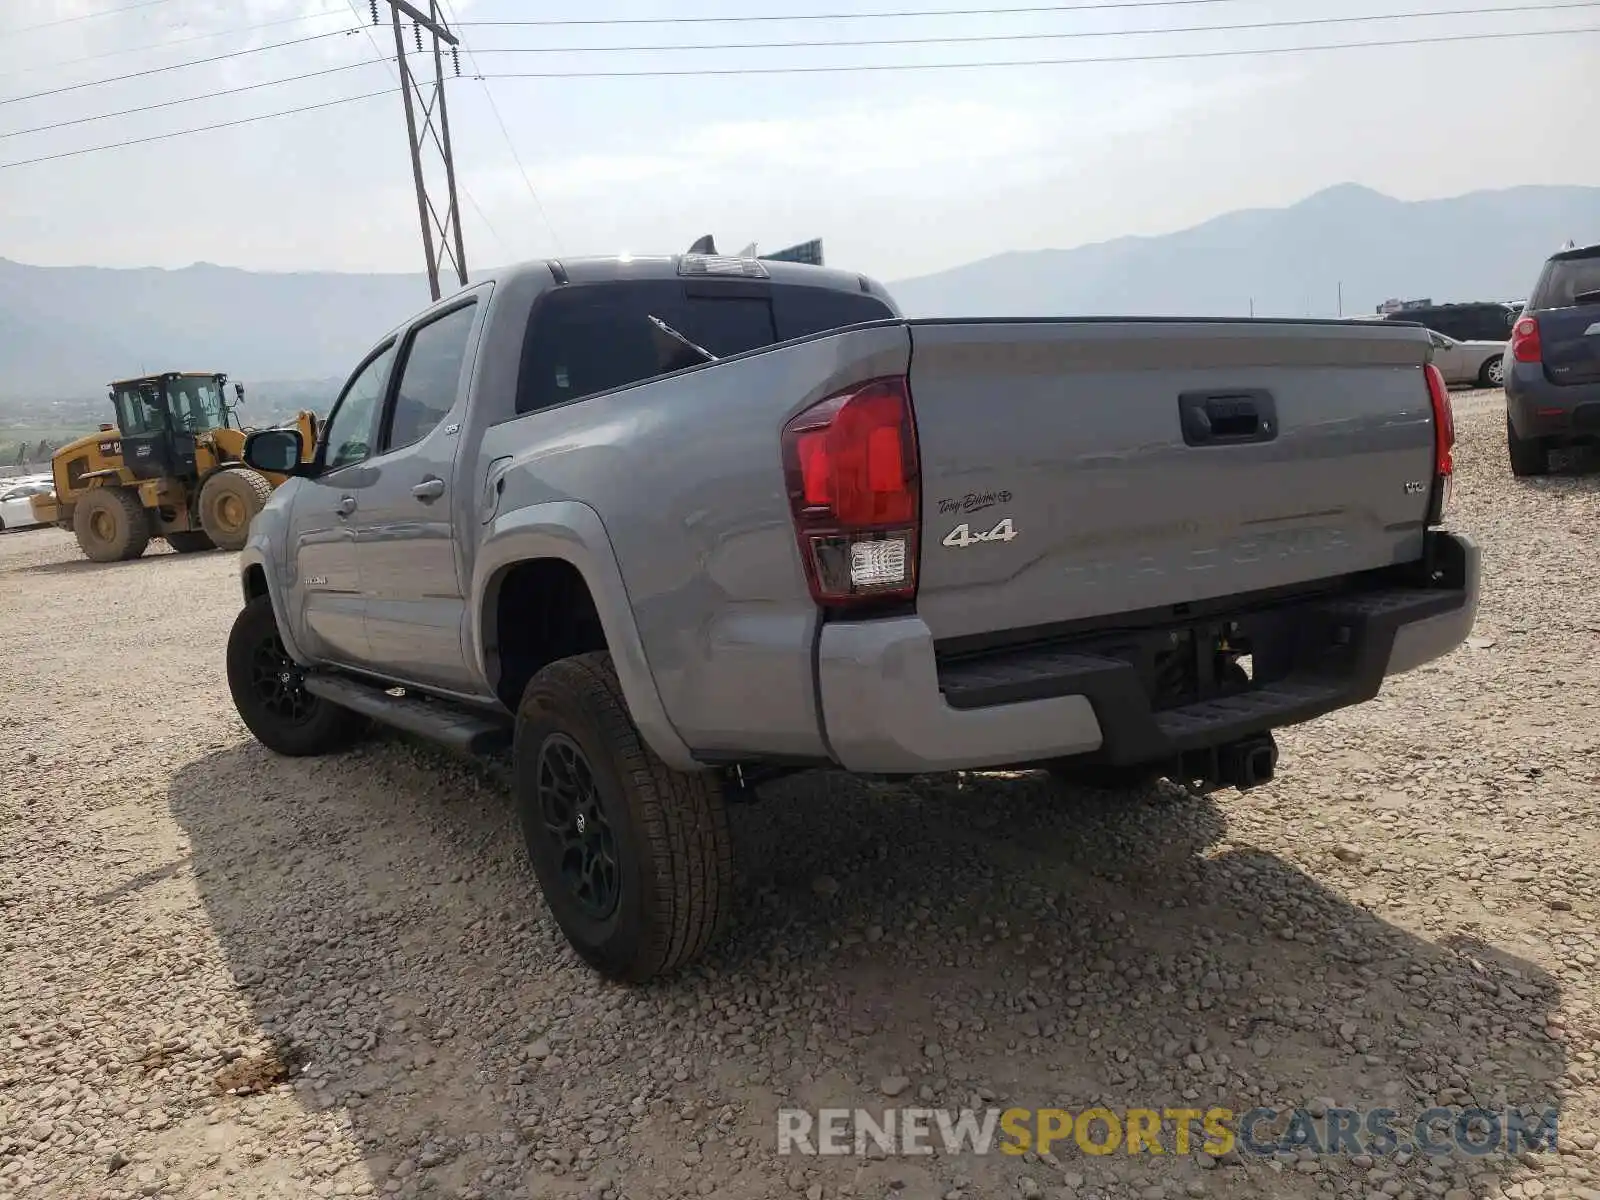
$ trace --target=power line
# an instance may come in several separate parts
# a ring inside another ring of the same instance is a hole
[[[563,53],[691,51],[890,46],[936,44],[999,42],[1033,39],[1071,39],[1089,37],[1118,37],[1276,29],[1353,23],[1374,20],[1392,20],[1458,16],[1470,13],[1498,14],[1527,12],[1540,8],[1556,10],[1600,7],[1600,0],[1565,0],[1556,4],[1378,14],[1369,16],[1314,18],[1298,20],[1109,31],[1073,31],[1039,34],[964,35],[899,39],[866,39],[862,40],[554,48],[546,47],[490,48],[476,53]],[[148,112],[312,79],[374,64],[364,61],[218,90],[206,93],[0,133],[1,140]],[[538,195],[519,156],[509,130],[472,50],[467,52],[516,167],[554,241],[559,242]],[[374,50],[375,62],[393,71],[392,65],[381,54],[368,29],[361,28]],[[354,0],[349,0],[354,15],[361,17]]]
[[[1552,4],[1522,4],[1499,7],[1422,11],[1228,24],[1097,31],[1080,30],[1037,33],[987,34],[848,40],[817,40],[733,43],[562,47],[536,47],[482,48],[477,54],[544,54],[626,52],[666,52],[902,46],[1145,36],[1215,32],[1255,31],[1411,19],[1555,11],[1600,7],[1600,0],[1565,0]]]
[[[921,16],[1012,16],[1019,13],[1096,13],[1114,8],[1180,8],[1191,5],[1227,5],[1238,0],[1095,0],[1085,5],[1028,5],[1017,8],[913,8],[885,13],[816,13],[756,14],[752,16],[612,16],[608,18],[554,18],[541,21],[461,21],[461,29],[487,29],[517,27],[609,26],[697,26],[715,24],[744,24],[751,21],[873,21]]]
[[[131,139],[26,159],[0,163],[0,170],[51,162],[106,151],[147,144],[195,134],[231,128],[292,115],[320,110],[364,100],[391,95],[389,90],[380,90],[207,125]]]
[[[562,252],[561,242],[525,166],[522,161],[490,87],[478,66],[476,56],[470,48],[465,49],[474,71],[474,76],[480,84],[517,170],[558,252]],[[448,0],[442,0],[447,14],[455,25],[455,15]]]
[[[35,64],[0,73],[0,78],[79,65],[132,54],[164,50],[178,46],[256,32],[325,17],[343,15],[335,10],[327,10],[206,33],[188,35],[159,42],[120,48],[82,57]]]
[[[91,115],[18,130],[0,131],[0,140],[153,111],[181,105],[220,98],[320,77],[373,65],[366,61],[338,65],[293,76],[268,80],[116,111]]]
[[[904,71],[954,70],[1129,63],[1267,56],[1328,51],[1503,40],[1577,34],[1600,33],[1600,26],[1555,30],[1538,30],[1409,38],[1306,46],[1158,53],[1136,55],[940,63],[861,64],[830,66],[763,67],[525,72],[499,73],[480,77],[487,79],[559,79],[729,76],[868,73]]]
[[[196,59],[192,59],[120,75],[82,82],[22,95],[0,98],[1,106],[134,79],[143,78],[172,71],[224,61],[272,50],[306,44],[331,37],[346,36],[355,33],[355,28],[330,31]]]
[[[1600,25],[1559,30],[1541,30],[1453,35],[1287,47],[1238,49],[1113,56],[943,63],[860,64],[856,65],[668,70],[512,73],[481,76],[485,79],[599,78],[873,73],[903,71],[993,69],[1259,57],[1316,52],[1492,41],[1600,33]],[[0,163],[0,170],[54,161],[234,127],[388,95],[389,91],[376,91],[239,119],[27,159]]]
[[[169,2],[169,0],[140,0],[138,2],[121,7],[56,19],[7,31],[10,34],[20,34],[62,26],[99,18],[114,16],[152,7]]]

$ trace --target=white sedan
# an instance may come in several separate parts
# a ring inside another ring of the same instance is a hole
[[[29,498],[37,494],[52,495],[54,489],[50,477],[31,477],[0,482],[0,530],[10,530],[39,525]]]
[[[1433,349],[1433,361],[1439,368],[1447,384],[1464,384],[1487,388],[1503,388],[1505,379],[1503,360],[1508,343],[1483,340],[1460,341],[1430,330]]]

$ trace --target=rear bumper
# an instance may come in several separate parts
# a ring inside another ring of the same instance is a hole
[[[1407,671],[1448,653],[1466,638],[1475,620],[1479,589],[1479,551],[1468,538],[1436,532],[1430,538],[1434,577],[1424,585],[1381,581],[1337,594],[1229,612],[1227,619],[1256,634],[1256,682],[1243,691],[1164,706],[1151,700],[1150,649],[1175,644],[1178,625],[991,652],[941,663],[928,627],[917,617],[825,624],[819,646],[819,679],[823,719],[834,758],[848,770],[894,774],[1009,766],[1081,754],[1112,765],[1154,762],[1221,745],[1366,701],[1376,695],[1385,677]]]
[[[1512,426],[1521,439],[1537,438],[1561,441],[1600,441],[1600,383],[1575,384],[1563,386],[1552,383],[1544,374],[1542,365],[1535,363],[1512,363],[1506,382],[1507,407]]]

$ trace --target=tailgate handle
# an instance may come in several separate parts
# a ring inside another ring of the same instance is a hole
[[[1275,402],[1271,393],[1264,389],[1228,389],[1180,393],[1178,400],[1185,443],[1192,446],[1248,444],[1273,441],[1278,431]]]

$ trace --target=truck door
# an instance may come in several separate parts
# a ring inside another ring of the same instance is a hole
[[[367,466],[374,475],[355,520],[355,542],[364,601],[367,640],[374,662],[388,675],[416,684],[465,693],[482,690],[465,648],[465,588],[453,530],[455,471],[472,358],[485,304],[472,294],[427,314],[404,338],[396,374],[378,428],[377,452]]]
[[[300,481],[291,503],[286,572],[287,612],[308,651],[324,661],[347,665],[365,665],[369,660],[359,571],[355,550],[355,521],[377,476],[369,464],[379,413],[395,356],[396,342],[392,339],[373,352],[347,383],[324,426],[321,459],[326,468],[321,475]]]

